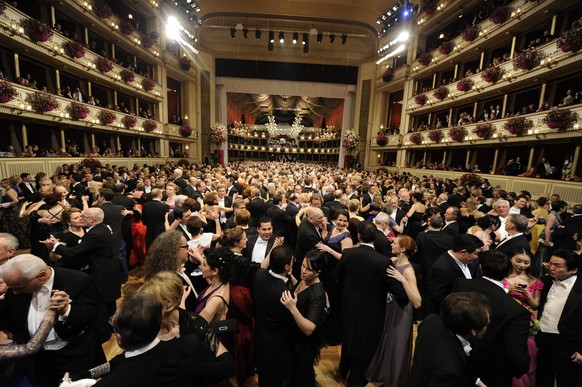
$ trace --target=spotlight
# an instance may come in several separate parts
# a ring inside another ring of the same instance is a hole
[[[296,32],[293,33],[293,38],[292,40],[293,44],[296,44],[298,40],[298,33]]]
[[[285,32],[281,31],[279,33],[279,41],[282,45],[284,42],[284,33]]]
[[[261,30],[257,28],[255,32],[255,36],[256,40],[260,40],[261,38]]]
[[[344,45],[346,44],[347,40],[347,34],[345,33],[343,33],[341,37],[341,44]]]
[[[302,44],[305,45],[307,44],[309,38],[309,34],[307,33],[303,33],[302,36]]]
[[[243,35],[244,39],[247,39],[248,37],[248,33],[249,31],[247,27],[245,26],[243,29]]]
[[[321,43],[323,39],[323,34],[322,32],[318,32],[317,37],[317,43]]]
[[[335,33],[331,32],[333,33],[330,33],[329,38],[329,43],[332,44],[334,43],[335,39]]]
[[[236,37],[236,29],[235,27],[231,27],[230,30],[230,35],[232,39],[235,39]]]
[[[303,47],[303,53],[305,54],[309,53],[309,37],[308,33],[303,33],[303,37],[302,41]]]
[[[274,31],[269,31],[269,41],[271,44],[274,43]]]

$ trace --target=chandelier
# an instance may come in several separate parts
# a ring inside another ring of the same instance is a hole
[[[268,131],[270,137],[274,137],[278,135],[278,129],[276,121],[274,116],[269,114],[268,119],[269,122],[265,125],[267,131]]]
[[[296,138],[300,133],[303,130],[304,126],[300,123],[302,122],[302,118],[300,115],[296,115],[293,124],[292,124],[288,135],[293,138]]]

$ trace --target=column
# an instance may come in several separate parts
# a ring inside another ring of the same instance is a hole
[[[576,175],[579,165],[579,160],[581,156],[581,146],[579,145],[577,145],[574,152],[572,166],[571,174],[572,176]]]
[[[24,148],[27,144],[28,146],[28,138],[26,124],[22,123],[22,127],[21,128],[22,132],[23,146]]]
[[[340,138],[342,138],[347,130],[353,127],[354,123],[355,101],[355,92],[348,92],[344,100],[344,112],[342,120],[342,126],[341,131]],[[347,153],[346,149],[342,146],[340,141],[339,157],[338,164],[338,168],[343,168],[344,164],[344,160]]]
[[[216,116],[219,122],[227,126],[227,98],[225,86],[221,84],[216,86],[216,95],[217,103],[216,112]],[[222,150],[225,166],[228,162],[228,140],[219,145],[215,145],[218,150]],[[201,156],[204,157],[204,155]]]
[[[467,149],[466,158],[465,167],[470,165],[470,161],[471,151],[470,149]]]
[[[493,164],[493,170],[490,172],[494,175],[497,169],[497,167],[499,152],[499,148],[497,147],[495,148]]]
[[[535,146],[531,146],[530,149],[528,162],[526,170],[526,172],[533,166],[535,151]]]
[[[448,150],[446,148],[443,153],[442,165],[443,163],[443,166],[446,162]]]
[[[511,49],[510,58],[513,59],[515,52],[517,36],[513,36],[512,41]]]
[[[66,145],[65,132],[63,128],[60,128],[60,138],[61,148],[64,150],[66,150]]]
[[[95,135],[92,131],[91,133],[91,139],[90,137],[91,148],[95,148],[96,146]]]

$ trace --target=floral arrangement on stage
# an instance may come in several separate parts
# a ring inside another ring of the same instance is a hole
[[[491,22],[495,24],[499,24],[503,23],[508,19],[509,15],[509,8],[507,7],[496,7],[491,13],[490,18]]]
[[[561,130],[577,122],[579,117],[577,113],[572,111],[569,109],[555,108],[551,108],[543,119],[543,121],[549,128]]]
[[[93,11],[98,17],[103,19],[111,17],[113,14],[113,12],[109,5],[104,1],[102,0],[94,0],[93,5]]]
[[[78,42],[69,40],[69,41],[64,42],[62,46],[63,46],[65,53],[71,57],[76,58],[78,59],[83,57],[85,54],[85,48]]]
[[[107,110],[101,110],[98,114],[98,118],[102,124],[107,125],[109,125],[116,121],[116,114],[111,111]]]
[[[221,144],[221,143],[226,141],[227,139],[228,134],[226,126],[224,124],[216,122],[211,126],[209,135],[210,137],[210,141],[214,144]]]
[[[449,137],[454,141],[459,142],[463,142],[467,133],[468,133],[466,128],[459,126],[455,127],[453,127],[449,129]]]
[[[483,182],[482,178],[478,175],[474,173],[466,173],[460,177],[460,185],[466,187],[466,186],[473,187],[480,187],[483,183]]]
[[[491,125],[493,124],[485,122],[483,123],[478,123],[476,127],[473,132],[477,137],[484,139],[490,139],[495,131],[495,128]]]
[[[462,35],[464,41],[469,42],[473,41],[478,35],[478,30],[477,26],[473,25],[471,25],[463,31]]]
[[[420,55],[418,58],[419,63],[424,66],[428,66],[431,62],[432,61],[432,57],[431,53],[427,52],[425,52],[421,54]]]
[[[0,103],[6,103],[12,101],[15,97],[19,95],[18,91],[14,87],[11,83],[5,80],[0,80]]]
[[[26,96],[26,101],[31,104],[35,111],[44,113],[57,109],[59,105],[54,95],[41,91],[30,93]]]
[[[87,168],[93,171],[96,169],[94,168],[102,167],[102,163],[97,159],[89,157],[83,159],[80,163],[83,168]]]
[[[184,56],[179,59],[179,65],[182,70],[187,71],[190,69],[191,65],[191,60],[186,56]]]
[[[72,102],[67,106],[67,110],[72,118],[75,120],[84,119],[89,115],[90,109],[84,104],[76,102]]]
[[[428,134],[428,138],[435,143],[437,143],[441,141],[444,136],[442,131],[440,129],[436,129],[434,130],[430,130]]]
[[[390,82],[392,79],[394,70],[388,66],[383,73],[382,76],[383,81],[386,82]]]
[[[433,93],[433,95],[436,99],[441,100],[445,99],[448,96],[449,92],[448,88],[444,86],[439,86]]]
[[[533,122],[530,120],[520,116],[515,116],[508,119],[504,124],[504,128],[509,132],[517,136],[522,136],[527,133],[527,131],[533,127]]]
[[[105,58],[101,57],[97,57],[95,61],[96,68],[101,72],[104,73],[110,72],[113,68],[113,63]]]
[[[130,35],[134,33],[135,29],[135,28],[130,22],[126,20],[122,20],[120,24],[120,31],[125,35]]]
[[[192,133],[192,129],[191,127],[187,125],[182,125],[184,126],[181,126],[179,131],[181,136],[185,137],[189,137]]]
[[[143,120],[142,127],[143,129],[148,132],[152,132],[157,129],[158,125],[158,122],[154,120],[149,119],[144,121]]]
[[[428,99],[426,95],[424,94],[420,94],[416,96],[415,97],[415,102],[416,104],[421,106],[425,104],[427,104],[426,103]]]
[[[388,139],[385,133],[383,132],[379,132],[376,137],[376,141],[377,145],[381,146],[385,146],[388,142]]]
[[[141,84],[144,90],[149,91],[153,90],[155,86],[155,82],[148,78],[143,77]]]
[[[539,65],[541,60],[542,56],[538,50],[530,48],[527,48],[522,51],[516,54],[513,60],[513,65],[514,69],[530,70]]]
[[[23,28],[26,33],[33,41],[38,42],[45,42],[49,40],[53,35],[52,29],[48,25],[41,21],[31,18],[20,20],[20,24]]]
[[[497,82],[501,78],[503,74],[503,70],[499,67],[497,66],[493,66],[487,68],[481,72],[481,76],[483,80],[489,83],[493,83]]]
[[[456,87],[458,91],[462,91],[464,92],[468,91],[473,87],[474,83],[472,79],[470,78],[463,78],[457,83]]]
[[[347,129],[342,139],[342,146],[345,148],[350,150],[356,148],[359,142],[359,135],[352,129]]]
[[[582,46],[582,27],[578,26],[578,22],[575,22],[572,27],[572,29],[568,30],[561,34],[557,41],[557,45],[563,52],[578,51]]]
[[[136,126],[137,122],[137,117],[133,115],[127,115],[122,118],[122,123],[124,124],[126,128],[132,128]]]
[[[125,82],[126,83],[130,83],[134,81],[135,79],[135,73],[134,73],[131,71],[124,69],[120,71],[120,74],[121,80]]]
[[[422,137],[421,133],[416,132],[412,134],[411,134],[409,138],[409,141],[414,144],[417,145],[421,144],[423,140],[423,135]]]
[[[439,49],[440,54],[444,55],[448,55],[452,50],[452,43],[449,41],[443,41],[440,46]]]

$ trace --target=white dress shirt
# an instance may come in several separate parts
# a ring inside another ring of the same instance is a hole
[[[542,332],[547,333],[559,334],[558,324],[564,308],[567,299],[576,281],[577,277],[578,276],[574,275],[563,281],[554,280],[554,281],[548,293],[546,301],[542,315],[540,319],[540,327]]]
[[[254,262],[261,263],[264,259],[266,255],[267,246],[268,244],[268,239],[267,241],[261,240],[263,239],[259,236],[254,246],[252,253],[252,262]]]
[[[448,253],[454,260],[460,268],[462,271],[466,279],[472,279],[472,276],[469,269],[468,270],[468,266],[457,259],[453,254],[452,250],[449,250]]]

